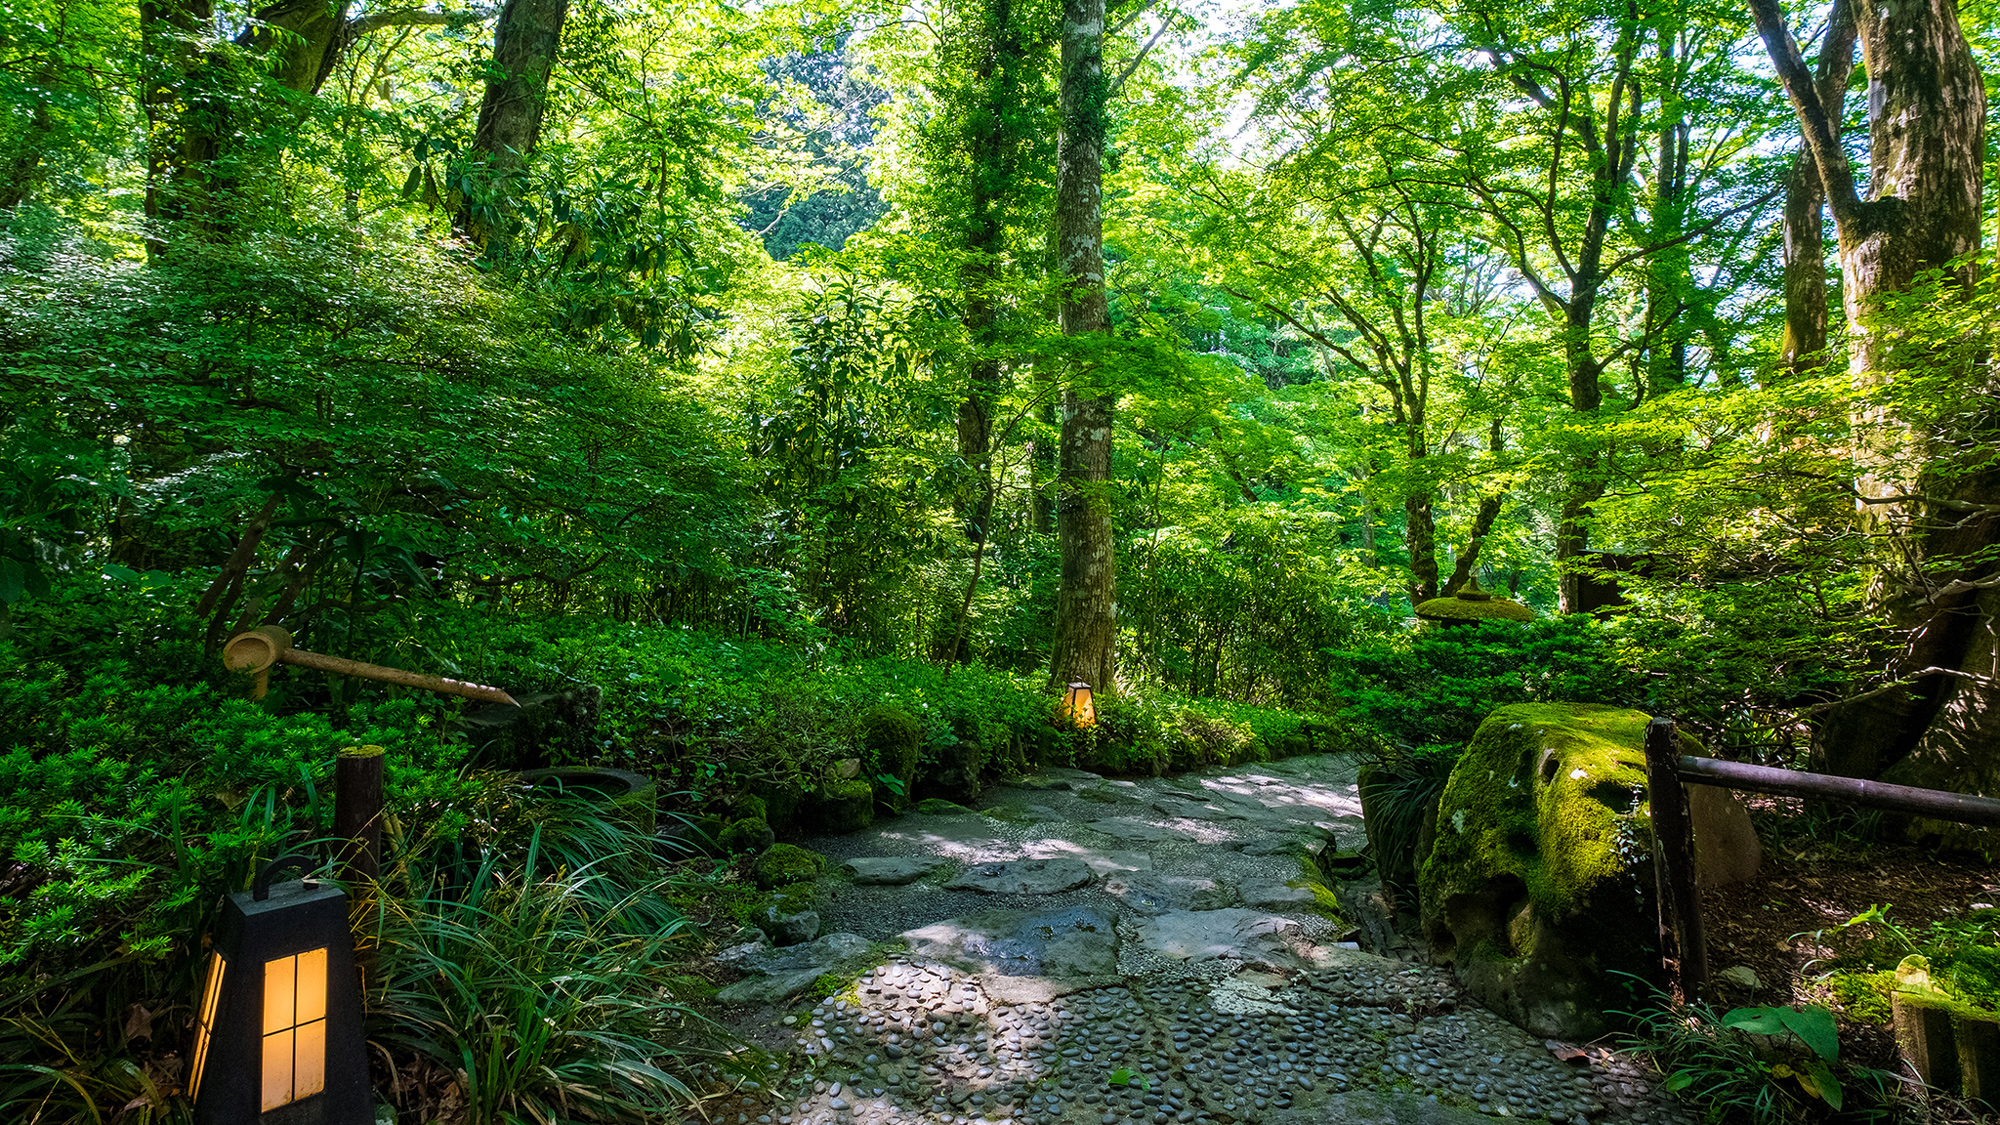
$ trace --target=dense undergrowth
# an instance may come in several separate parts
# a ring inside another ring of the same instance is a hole
[[[87,1120],[101,1107],[133,1106],[170,1116],[198,961],[223,891],[244,889],[260,864],[287,853],[331,854],[333,752],[344,745],[382,744],[391,830],[372,936],[383,954],[382,991],[371,997],[371,1035],[396,1052],[398,1097],[477,1122],[529,1117],[573,1086],[609,1091],[591,1113],[609,1120],[692,1095],[669,1058],[701,1043],[671,970],[682,934],[675,860],[703,840],[672,829],[736,808],[774,785],[812,793],[843,759],[870,755],[869,729],[889,715],[917,736],[912,788],[949,763],[983,781],[1045,763],[1149,773],[1341,747],[1323,717],[1145,692],[1103,702],[1094,731],[1058,730],[1038,680],[1018,673],[884,657],[845,659],[768,642],[580,617],[542,619],[444,604],[378,614],[359,657],[504,685],[518,693],[599,684],[604,694],[594,747],[572,757],[657,777],[669,830],[659,833],[531,794],[469,745],[463,701],[280,668],[263,703],[246,700],[248,683],[199,655],[185,582],[116,573],[57,582],[46,597],[18,607],[0,661],[20,671],[1,681],[0,834],[9,844],[0,873],[0,1107],[43,1114],[37,1120]]]

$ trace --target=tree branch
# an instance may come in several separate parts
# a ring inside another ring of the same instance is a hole
[[[1785,26],[1780,0],[1750,0],[1751,12],[1783,86],[1792,103],[1817,166],[1837,227],[1845,239],[1853,237],[1861,230],[1863,206],[1855,187],[1852,170],[1834,124],[1830,121],[1796,43]]]
[[[375,13],[349,20],[344,27],[344,34],[350,41],[384,28],[428,26],[463,27],[482,22],[497,15],[497,9],[478,9],[455,12],[437,12],[415,9]]]

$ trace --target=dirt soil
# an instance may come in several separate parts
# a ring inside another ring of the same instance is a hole
[[[1893,920],[1912,931],[1963,911],[1974,903],[2000,903],[2000,870],[1962,857],[1943,857],[1928,849],[1897,845],[1857,845],[1845,830],[1831,827],[1808,833],[1800,828],[1811,821],[1799,799],[1744,794],[1766,849],[1762,873],[1752,881],[1703,893],[1703,913],[1712,973],[1740,965],[1752,969],[1763,986],[1753,995],[1721,991],[1717,1006],[1820,1003],[1834,1006],[1817,964],[1834,953],[1822,931],[1830,931],[1876,904],[1891,904]],[[1901,1071],[1890,1029],[1880,1024],[1840,1019],[1843,1056],[1866,1066]]]

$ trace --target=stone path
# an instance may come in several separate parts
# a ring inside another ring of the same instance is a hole
[[[1654,1096],[1636,1065],[1605,1050],[1540,1041],[1461,998],[1448,971],[1368,954],[1321,904],[1330,867],[1366,843],[1352,761],[1326,755],[1135,783],[1058,769],[987,792],[984,812],[909,813],[862,833],[803,841],[843,864],[820,911],[827,938],[784,950],[749,942],[719,958],[750,975],[721,997],[746,1004],[738,1029],[804,1066],[773,1063],[760,1088],[711,1109],[711,1119],[738,1125],[955,1125],[1012,1121],[1040,1125],[1280,1125],[1295,1123],[1461,1123],[1502,1116],[1565,1123],[1692,1121]],[[818,1002],[793,999],[821,973],[863,970],[855,987]]]

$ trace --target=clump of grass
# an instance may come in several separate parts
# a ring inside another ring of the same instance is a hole
[[[684,922],[668,903],[669,880],[640,833],[572,807],[537,819],[527,835],[524,855],[495,847],[467,880],[440,893],[401,898],[385,893],[375,909],[377,961],[370,988],[371,1038],[397,1052],[414,1055],[455,1076],[466,1125],[542,1125],[549,1122],[646,1122],[670,1115],[696,1099],[691,1072],[726,1052],[726,1035],[685,1005],[697,996],[674,962]]]

